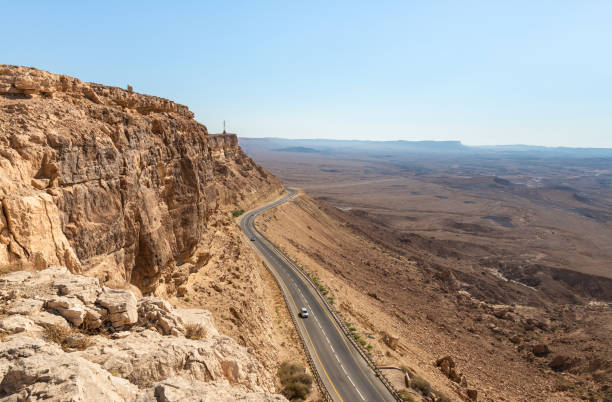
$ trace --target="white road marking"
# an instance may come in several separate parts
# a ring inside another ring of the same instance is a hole
[[[267,244],[268,249],[288,265],[289,267],[294,269],[294,271],[299,269],[297,265],[275,247],[271,246],[265,238],[261,239],[257,234],[253,233],[251,234],[261,240],[264,246]],[[365,398],[348,374],[345,368],[342,364],[329,339],[322,327],[319,321],[316,317],[313,317],[324,335],[331,349],[345,374],[361,398],[365,402]],[[247,225],[249,224],[253,225],[255,215],[260,212],[270,208],[271,207],[262,208],[255,211],[248,216]],[[311,307],[293,277],[290,276],[289,279],[295,286],[304,300],[309,309]],[[310,298],[318,298],[307,285],[307,290],[306,292]],[[274,206],[284,203],[287,199],[291,199],[290,195],[288,198],[280,200],[274,203]],[[303,279],[299,278],[298,280],[301,284],[305,284]],[[305,322],[302,322],[302,325],[305,329]]]
[[[352,380],[348,375],[347,373],[347,377],[358,393],[362,399],[363,400],[365,400],[364,396],[361,393]]]

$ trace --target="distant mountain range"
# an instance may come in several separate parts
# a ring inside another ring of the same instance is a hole
[[[264,151],[273,152],[323,154],[366,154],[370,156],[397,156],[403,154],[497,154],[513,154],[518,156],[561,157],[612,158],[612,148],[585,148],[551,147],[524,145],[467,146],[458,141],[378,141],[356,140],[310,139],[260,138],[249,138],[239,137],[239,145],[248,153],[253,151],[260,152]]]

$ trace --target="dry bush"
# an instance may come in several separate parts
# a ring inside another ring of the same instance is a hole
[[[427,381],[422,378],[417,376],[413,376],[411,380],[411,387],[416,390],[420,391],[424,396],[428,396],[430,395],[432,391],[432,387],[431,386]]]
[[[53,342],[61,346],[64,351],[79,350],[84,350],[93,345],[92,340],[86,335],[70,327],[63,325],[52,325],[45,328],[44,333],[44,338],[48,341]]]
[[[416,402],[412,393],[406,389],[403,390],[399,391],[400,396],[404,402]]]
[[[282,387],[281,393],[288,399],[291,401],[304,401],[309,393],[311,392],[313,379],[310,375],[306,373],[306,369],[300,364],[287,362],[283,362],[279,368],[277,374],[281,383]]]
[[[187,323],[185,326],[185,337],[189,339],[196,340],[200,340],[205,338],[206,336],[206,331],[204,327],[200,324],[194,323]]]

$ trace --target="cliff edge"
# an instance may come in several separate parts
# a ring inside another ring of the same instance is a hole
[[[0,65],[0,200],[2,207],[0,218],[0,265],[15,264],[27,265],[39,270],[54,265],[64,265],[72,272],[96,277],[110,287],[134,285],[144,293],[151,293],[162,283],[166,290],[176,290],[202,263],[207,257],[198,251],[198,245],[207,240],[209,226],[219,214],[245,207],[283,191],[281,182],[258,166],[241,151],[235,135],[209,135],[205,126],[197,122],[187,107],[165,99],[92,83],[27,67]]]

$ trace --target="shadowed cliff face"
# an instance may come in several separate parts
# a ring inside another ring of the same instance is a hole
[[[159,98],[96,84],[83,83],[77,79],[23,67],[0,65],[0,196],[3,212],[0,216],[0,264],[26,262],[40,268],[58,264],[65,265],[74,272],[85,272],[113,285],[133,283],[146,293],[152,291],[164,273],[170,272],[190,259],[207,230],[211,215],[246,206],[281,189],[280,181],[269,175],[242,152],[234,135],[209,135],[205,126],[195,121],[187,107]]]

